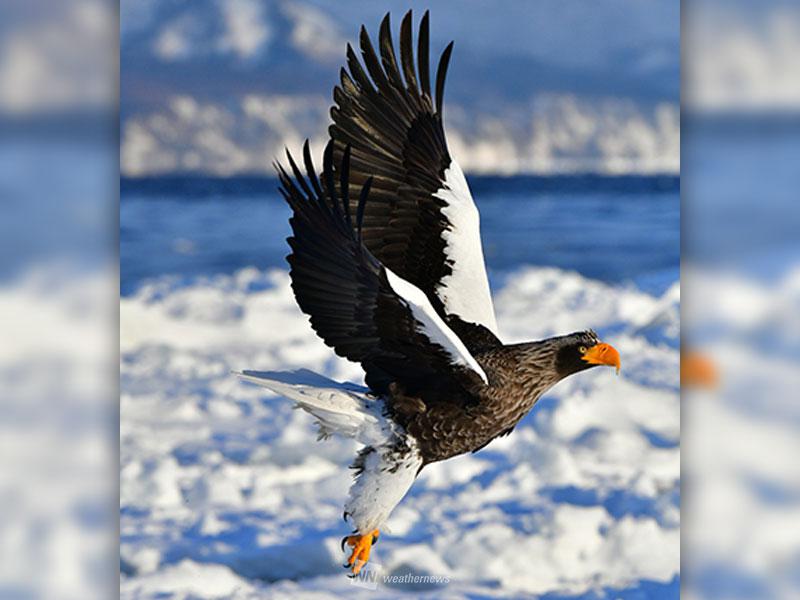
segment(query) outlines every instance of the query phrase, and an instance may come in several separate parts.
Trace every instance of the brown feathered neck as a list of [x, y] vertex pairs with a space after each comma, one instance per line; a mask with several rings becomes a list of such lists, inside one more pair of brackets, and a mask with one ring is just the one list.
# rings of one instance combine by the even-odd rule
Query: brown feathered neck
[[511, 375], [516, 384], [521, 384], [526, 388], [540, 388], [555, 385], [564, 375], [560, 374], [557, 366], [557, 358], [560, 344], [552, 339], [533, 342], [528, 342], [505, 346], [504, 349], [509, 353], [513, 367]]
[[562, 379], [574, 373], [590, 368], [592, 365], [580, 360], [580, 348], [593, 346], [599, 342], [596, 334], [589, 330], [538, 341], [504, 345], [501, 349], [497, 349], [492, 365], [499, 367], [509, 382], [526, 387], [540, 389], [552, 386]]

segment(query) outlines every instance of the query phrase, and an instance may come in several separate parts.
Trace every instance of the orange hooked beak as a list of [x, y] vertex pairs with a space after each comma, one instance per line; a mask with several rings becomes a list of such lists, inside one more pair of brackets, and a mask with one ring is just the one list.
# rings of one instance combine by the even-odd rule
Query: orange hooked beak
[[619, 374], [621, 362], [619, 353], [612, 345], [605, 343], [598, 343], [587, 350], [585, 354], [581, 358], [585, 361], [594, 365], [604, 365], [616, 367], [616, 373]]

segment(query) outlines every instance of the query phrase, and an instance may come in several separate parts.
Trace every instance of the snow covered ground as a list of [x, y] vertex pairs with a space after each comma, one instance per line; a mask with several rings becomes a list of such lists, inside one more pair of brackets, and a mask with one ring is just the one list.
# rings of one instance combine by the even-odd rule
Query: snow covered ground
[[558, 269], [525, 267], [494, 293], [501, 334], [508, 343], [592, 327], [621, 351], [623, 369], [618, 378], [611, 369], [596, 369], [560, 383], [509, 436], [496, 440], [480, 452], [427, 467], [389, 521], [388, 531], [373, 551], [373, 571], [382, 575], [432, 575], [448, 583], [379, 583], [376, 590], [346, 578], [339, 541], [349, 528], [340, 520], [356, 446], [349, 439], [318, 442], [311, 417], [263, 389], [237, 380], [231, 369], [288, 370], [307, 368], [341, 381], [361, 381], [360, 368], [338, 358], [318, 340], [295, 305], [285, 271], [244, 268], [231, 275], [195, 278], [192, 282], [160, 276], [121, 300], [121, 594], [123, 598], [363, 597], [378, 598], [425, 593], [435, 597], [502, 596], [673, 598], [678, 596], [679, 551], [680, 415], [678, 387], [678, 284], [658, 298], [628, 286], [612, 286]]
[[800, 449], [800, 405], [797, 391], [800, 387], [800, 263], [795, 252], [794, 264], [786, 265], [786, 254], [778, 256], [783, 264], [774, 280], [742, 274], [742, 268], [711, 271], [694, 266], [682, 270], [687, 292], [683, 298], [684, 322], [690, 333], [690, 341], [716, 362], [720, 382], [717, 390], [688, 390], [684, 397], [682, 449], [684, 464], [684, 553], [689, 557], [684, 572], [686, 598], [797, 598], [800, 594], [800, 469], [796, 468]]

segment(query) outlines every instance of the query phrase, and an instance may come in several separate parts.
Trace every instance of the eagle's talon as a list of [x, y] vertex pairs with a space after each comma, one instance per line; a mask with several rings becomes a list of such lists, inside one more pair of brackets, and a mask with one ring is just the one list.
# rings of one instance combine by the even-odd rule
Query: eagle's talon
[[345, 543], [353, 549], [345, 565], [345, 568], [351, 567], [353, 576], [357, 575], [368, 561], [370, 557], [371, 546], [376, 542], [379, 536], [379, 530], [376, 529], [364, 535], [359, 534], [355, 534], [345, 537], [342, 542], [343, 550]]

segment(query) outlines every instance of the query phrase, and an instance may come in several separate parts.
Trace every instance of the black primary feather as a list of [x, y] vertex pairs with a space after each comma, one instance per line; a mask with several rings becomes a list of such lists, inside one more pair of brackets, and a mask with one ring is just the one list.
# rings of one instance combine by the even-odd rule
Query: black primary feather
[[[453, 272], [452, 263], [446, 255], [445, 232], [452, 226], [442, 211], [443, 201], [435, 195], [445, 184], [445, 172], [452, 162], [447, 147], [442, 120], [442, 106], [447, 69], [453, 45], [448, 45], [441, 57], [436, 75], [436, 98], [431, 97], [429, 58], [429, 12], [425, 13], [420, 22], [415, 65], [412, 29], [412, 14], [409, 10], [402, 19], [399, 40], [399, 66], [392, 39], [389, 15], [383, 18], [379, 30], [377, 54], [365, 27], [360, 30], [359, 41], [363, 66], [352, 47], [347, 47], [347, 69], [340, 72], [340, 85], [334, 89], [335, 106], [330, 110], [333, 122], [329, 129], [336, 159], [340, 160], [346, 148], [350, 146], [350, 205], [356, 213], [360, 239], [377, 259], [396, 274], [421, 289], [443, 319], [450, 317], [436, 292], [442, 281]], [[357, 206], [358, 190], [371, 176], [373, 180], [368, 203]], [[468, 338], [485, 340], [486, 336], [478, 334]], [[458, 321], [450, 326], [459, 328]]]
[[451, 41], [445, 49], [440, 59], [437, 70], [436, 93], [436, 106], [440, 119], [442, 118], [443, 108], [444, 85], [450, 58], [454, 44], [455, 43]]
[[412, 27], [412, 11], [408, 10], [401, 23], [401, 40], [400, 45], [401, 61], [407, 89], [417, 98], [419, 97], [419, 87], [415, 72], [413, 50]]
[[323, 194], [316, 172], [315, 172], [311, 155], [309, 142], [307, 139], [303, 146], [304, 163], [312, 185], [317, 196], [321, 197]]
[[420, 29], [418, 41], [418, 59], [419, 71], [422, 93], [429, 98], [431, 94], [429, 66], [429, 11], [425, 11], [420, 24]]

